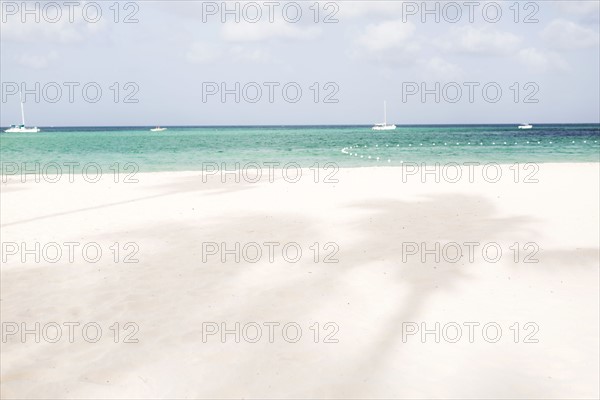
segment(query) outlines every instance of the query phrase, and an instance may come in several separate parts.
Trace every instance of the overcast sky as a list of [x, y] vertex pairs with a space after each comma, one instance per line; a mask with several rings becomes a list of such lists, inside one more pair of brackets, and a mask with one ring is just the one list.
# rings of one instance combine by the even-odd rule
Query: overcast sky
[[[439, 13], [425, 14], [421, 2], [379, 1], [326, 2], [304, 1], [285, 6], [287, 2], [228, 2], [230, 10], [238, 6], [240, 22], [235, 22], [236, 13], [223, 15], [223, 2], [165, 1], [115, 2], [80, 2], [70, 9], [61, 1], [39, 9], [39, 23], [34, 13], [24, 13], [21, 2], [2, 1], [1, 52], [2, 109], [0, 123], [4, 127], [21, 121], [16, 86], [24, 83], [29, 91], [25, 106], [28, 126], [104, 125], [371, 124], [383, 120], [383, 99], [388, 101], [388, 121], [398, 124], [599, 122], [599, 1], [583, 1], [493, 2], [479, 2], [468, 7], [464, 2], [427, 2], [429, 9], [438, 7]], [[220, 94], [222, 83], [231, 91], [223, 102]], [[422, 82], [431, 92], [422, 100]], [[240, 103], [235, 103], [236, 81], [239, 85]], [[35, 103], [36, 82], [39, 82], [39, 102]], [[102, 15], [97, 17], [95, 4], [101, 4]], [[439, 85], [440, 100], [436, 102], [436, 81]], [[103, 94], [93, 103], [97, 87]], [[298, 16], [296, 4], [300, 4], [302, 14]], [[36, 10], [35, 3], [29, 3], [29, 10]], [[256, 101], [258, 87], [263, 96]], [[87, 84], [87, 101], [82, 88]], [[257, 22], [257, 9], [263, 14]]]

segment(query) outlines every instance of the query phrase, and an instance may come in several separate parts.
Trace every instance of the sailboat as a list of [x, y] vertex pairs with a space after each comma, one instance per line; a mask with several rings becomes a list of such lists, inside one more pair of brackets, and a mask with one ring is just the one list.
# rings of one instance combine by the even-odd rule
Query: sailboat
[[21, 110], [22, 124], [20, 125], [12, 125], [4, 132], [11, 133], [35, 133], [40, 132], [40, 129], [36, 127], [28, 128], [25, 125], [24, 109], [24, 105], [21, 92], [20, 93], [20, 102]]
[[532, 129], [533, 127], [532, 125], [528, 123], [525, 123], [520, 125], [519, 124], [518, 129]]
[[384, 101], [384, 122], [382, 123], [375, 124], [372, 128], [372, 130], [384, 131], [385, 130], [394, 130], [396, 129], [396, 125], [390, 124], [389, 126], [387, 123], [387, 108], [386, 101]]
[[158, 126], [155, 128], [150, 129], [150, 131], [155, 132], [161, 132], [166, 130], [168, 128], [163, 128], [159, 126]]

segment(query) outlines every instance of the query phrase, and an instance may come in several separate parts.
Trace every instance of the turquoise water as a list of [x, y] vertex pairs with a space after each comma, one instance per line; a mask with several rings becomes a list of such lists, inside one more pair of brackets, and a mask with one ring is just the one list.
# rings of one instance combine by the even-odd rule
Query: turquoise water
[[284, 164], [293, 162], [307, 168], [316, 164], [335, 163], [342, 167], [352, 167], [400, 165], [405, 162], [429, 163], [444, 162], [496, 162], [501, 163], [526, 162], [600, 162], [600, 124], [583, 124], [579, 125], [535, 125], [533, 130], [521, 131], [514, 126], [498, 125], [470, 126], [400, 126], [394, 131], [374, 132], [367, 126], [319, 127], [172, 127], [163, 132], [150, 132], [148, 127], [42, 128], [42, 132], [27, 134], [0, 133], [0, 155], [2, 164], [15, 163], [22, 165], [72, 162], [81, 164], [96, 163], [103, 167], [116, 164], [135, 163], [140, 171], [166, 171], [201, 170], [204, 163], [226, 163], [228, 168], [234, 168], [237, 162], [242, 166], [252, 163], [277, 162]]

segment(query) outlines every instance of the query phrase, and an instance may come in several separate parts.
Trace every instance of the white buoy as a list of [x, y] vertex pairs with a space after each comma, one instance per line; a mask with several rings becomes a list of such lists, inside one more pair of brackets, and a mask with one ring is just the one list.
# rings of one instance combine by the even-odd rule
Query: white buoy
[[386, 161], [389, 163], [392, 161], [389, 159]]

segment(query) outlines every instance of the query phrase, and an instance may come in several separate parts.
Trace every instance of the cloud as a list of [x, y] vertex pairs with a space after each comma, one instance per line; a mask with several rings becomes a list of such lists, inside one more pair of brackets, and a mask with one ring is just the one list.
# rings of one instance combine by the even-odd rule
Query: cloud
[[302, 27], [298, 25], [281, 20], [275, 20], [273, 23], [269, 22], [253, 23], [249, 22], [231, 23], [224, 24], [221, 30], [221, 35], [224, 40], [232, 42], [256, 42], [274, 39], [309, 40], [319, 37], [321, 33], [321, 29], [315, 26], [309, 27]]
[[207, 64], [211, 63], [220, 59], [223, 54], [222, 48], [213, 44], [206, 43], [202, 42], [196, 42], [192, 43], [189, 49], [186, 53], [185, 56], [188, 61], [195, 64]]
[[477, 28], [470, 26], [464, 26], [459, 28], [452, 28], [444, 36], [433, 40], [433, 44], [445, 51], [481, 55], [500, 55], [509, 54], [515, 51], [521, 41], [519, 37], [512, 33], [492, 30], [489, 27]]
[[228, 51], [232, 59], [238, 61], [247, 61], [251, 62], [258, 63], [274, 62], [273, 58], [269, 52], [264, 50], [260, 48], [250, 49], [246, 47], [240, 46], [235, 46]]
[[570, 14], [575, 16], [580, 17], [584, 20], [593, 21], [597, 22], [600, 18], [600, 2], [593, 0], [582, 0], [584, 1], [576, 0], [569, 0], [567, 1], [558, 1], [553, 3], [559, 8], [560, 12]]
[[48, 43], [71, 44], [84, 42], [86, 38], [102, 30], [104, 26], [101, 21], [97, 23], [77, 22], [70, 22], [64, 18], [54, 23], [42, 21], [38, 23], [22, 23], [20, 20], [12, 19], [1, 24], [2, 36], [2, 41], [22, 43]]
[[590, 28], [583, 27], [571, 21], [560, 19], [556, 19], [549, 23], [544, 29], [541, 34], [544, 39], [553, 47], [559, 49], [568, 49], [584, 48], [598, 46], [600, 41], [598, 32]]
[[234, 46], [230, 47], [221, 45], [219, 46], [211, 43], [201, 42], [194, 42], [184, 56], [188, 61], [194, 64], [209, 64], [225, 60], [241, 62], [250, 62], [257, 63], [274, 62], [270, 53], [260, 48], [249, 48], [246, 46]]
[[401, 20], [395, 20], [391, 21], [387, 21], [377, 24], [371, 24], [367, 26], [364, 32], [358, 39], [358, 43], [370, 52], [379, 52], [395, 50], [410, 49], [415, 49], [419, 45], [412, 39], [415, 29], [415, 25], [409, 22], [404, 24]]
[[456, 78], [460, 76], [462, 72], [461, 68], [457, 65], [449, 62], [441, 58], [436, 56], [431, 58], [422, 64], [422, 69], [426, 72], [428, 76], [433, 77], [439, 78], [448, 79]]
[[162, 15], [169, 14], [174, 16], [180, 19], [186, 18], [187, 19], [192, 19], [198, 21], [202, 21], [202, 12], [203, 4], [202, 2], [188, 1], [160, 1], [153, 4], [159, 11]]
[[556, 70], [563, 71], [568, 70], [569, 67], [567, 62], [558, 54], [551, 52], [546, 53], [531, 47], [520, 50], [518, 53], [519, 60], [531, 70], [535, 72], [545, 72], [551, 70]]
[[359, 36], [356, 41], [357, 46], [351, 54], [354, 58], [363, 59], [382, 64], [398, 66], [407, 66], [415, 63], [420, 44], [413, 36], [416, 28], [413, 23], [404, 23], [400, 20], [395, 20], [391, 21], [385, 21], [378, 24], [369, 24]]
[[[402, 14], [402, 1], [346, 1], [342, 2], [338, 2], [339, 8], [339, 19], [342, 20], [349, 18], [355, 18], [367, 16], [382, 16], [391, 17], [396, 16], [400, 18]], [[329, 13], [333, 12], [332, 8], [325, 10]], [[328, 2], [320, 2], [324, 4]], [[323, 4], [321, 8], [323, 10]]]
[[16, 60], [18, 64], [24, 67], [35, 69], [44, 69], [48, 67], [54, 60], [58, 59], [58, 52], [52, 51], [44, 55], [42, 54], [21, 54], [16, 57]]

